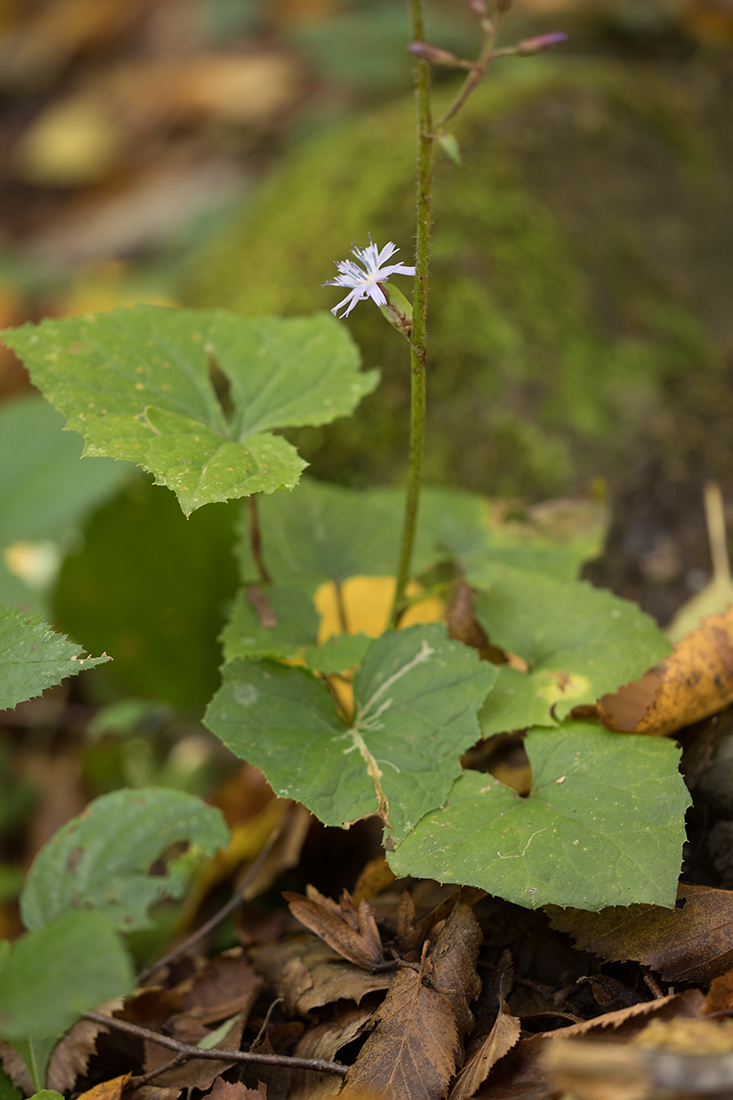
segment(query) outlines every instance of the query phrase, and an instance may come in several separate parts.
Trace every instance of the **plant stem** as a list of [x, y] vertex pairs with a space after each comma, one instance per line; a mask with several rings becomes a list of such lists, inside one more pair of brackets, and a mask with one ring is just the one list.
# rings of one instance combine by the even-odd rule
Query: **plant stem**
[[257, 505], [255, 494], [247, 496], [250, 546], [253, 558], [258, 571], [261, 584], [272, 584], [272, 579], [265, 565], [262, 555], [262, 541], [259, 523]]
[[[433, 149], [430, 72], [429, 63], [417, 57], [414, 62], [416, 94], [418, 107], [418, 181], [415, 279], [411, 336], [411, 393], [410, 452], [407, 491], [395, 595], [390, 624], [395, 628], [404, 609], [406, 587], [409, 580], [415, 538], [423, 464], [426, 400], [426, 335], [428, 272], [431, 234], [431, 206]], [[422, 41], [424, 36], [422, 0], [410, 0], [413, 40]]]
[[141, 1026], [96, 1012], [92, 1011], [83, 1013], [83, 1018], [105, 1026], [140, 1038], [172, 1050], [186, 1059], [202, 1059], [222, 1061], [252, 1063], [263, 1065], [277, 1065], [329, 1073], [343, 1077], [349, 1069], [348, 1065], [315, 1058], [311, 1059], [273, 1054], [261, 1054], [236, 1050], [204, 1049], [184, 1043]]
[[510, 50], [500, 52], [494, 50], [501, 13], [497, 11], [491, 21], [486, 23], [484, 43], [478, 60], [465, 79], [463, 84], [450, 106], [435, 123], [435, 128], [438, 132], [444, 124], [458, 113], [466, 101], [480, 83], [491, 61], [497, 56], [514, 52]]

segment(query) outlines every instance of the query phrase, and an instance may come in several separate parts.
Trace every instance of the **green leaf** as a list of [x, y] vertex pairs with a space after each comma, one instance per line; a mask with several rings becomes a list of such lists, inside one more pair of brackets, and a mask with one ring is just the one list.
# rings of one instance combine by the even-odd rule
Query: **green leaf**
[[33, 1087], [39, 1090], [35, 1095], [57, 1095], [54, 1090], [46, 1090], [42, 1088], [45, 1081], [48, 1063], [51, 1055], [61, 1036], [58, 1034], [53, 1036], [41, 1038], [33, 1037], [26, 1039], [9, 1040], [10, 1045], [14, 1047], [23, 1060], [29, 1073]]
[[356, 634], [341, 634], [332, 636], [324, 644], [306, 647], [301, 653], [309, 669], [328, 675], [342, 673], [361, 663], [364, 659], [366, 652], [373, 642], [372, 638], [362, 633]]
[[354, 680], [355, 720], [348, 730], [338, 716], [326, 685], [305, 671], [269, 662], [235, 661], [225, 667], [222, 687], [213, 699], [206, 716], [207, 725], [238, 755], [261, 768], [279, 795], [301, 800], [327, 825], [344, 825], [388, 807], [388, 824], [397, 836], [404, 836], [425, 813], [442, 804], [460, 770], [459, 757], [477, 738], [476, 712], [495, 679], [495, 667], [479, 661], [475, 651], [448, 640], [445, 626], [433, 623], [383, 635], [373, 643]]
[[173, 495], [137, 474], [128, 482], [123, 493], [94, 515], [84, 531], [84, 547], [64, 561], [55, 593], [54, 617], [60, 628], [101, 652], [102, 648], [115, 660], [106, 673], [127, 694], [142, 695], [166, 702], [199, 718], [220, 681], [221, 652], [216, 642], [237, 587], [236, 565], [232, 553], [237, 505], [210, 505], [185, 519]]
[[[264, 559], [273, 578], [279, 584], [300, 584], [304, 590], [314, 592], [318, 585], [327, 580], [341, 582], [354, 575], [393, 575], [398, 553], [403, 495], [388, 491], [355, 491], [305, 478], [293, 493], [278, 495], [258, 500], [258, 507]], [[241, 543], [242, 577], [251, 579], [258, 574], [251, 559], [247, 526], [244, 518], [241, 527]]]
[[303, 647], [315, 645], [318, 631], [319, 617], [308, 585], [263, 585], [262, 592], [277, 619], [277, 625], [271, 628], [263, 627], [257, 614], [242, 589], [236, 596], [229, 620], [221, 635], [226, 662], [242, 657], [263, 656], [281, 659], [291, 659], [300, 655]]
[[60, 683], [64, 678], [108, 661], [107, 655], [96, 658], [81, 656], [83, 650], [64, 636], [53, 632], [41, 618], [14, 608], [0, 607], [0, 710], [14, 707], [20, 702], [41, 694], [45, 688]]
[[679, 749], [667, 739], [618, 734], [588, 723], [566, 722], [559, 730], [532, 730], [524, 742], [533, 771], [532, 792], [525, 798], [489, 775], [465, 771], [456, 783], [445, 807], [426, 816], [389, 858], [394, 873], [476, 886], [530, 909], [550, 903], [591, 910], [640, 902], [673, 907], [685, 836], [684, 814], [691, 801], [678, 770]]
[[41, 398], [34, 394], [8, 402], [0, 410], [0, 546], [5, 547], [18, 540], [60, 539], [71, 525], [79, 523], [90, 511], [110, 495], [132, 471], [133, 467], [110, 459], [94, 462], [81, 461], [82, 443], [75, 435], [63, 431], [64, 418]]
[[447, 131], [441, 131], [437, 136], [438, 143], [445, 154], [457, 167], [463, 167], [463, 162], [459, 144], [454, 134]]
[[522, 658], [529, 666], [529, 675], [502, 669], [497, 694], [488, 699], [480, 717], [483, 734], [528, 727], [533, 724], [554, 725], [578, 705], [594, 703], [599, 697], [634, 679], [669, 654], [671, 647], [652, 619], [632, 603], [582, 581], [565, 582], [529, 572], [505, 569], [488, 592], [478, 592], [474, 604], [475, 616], [494, 644]]
[[46, 925], [23, 936], [14, 943], [4, 963], [0, 965], [0, 1035], [14, 1043], [32, 1038], [41, 1039], [58, 1036], [71, 1026], [81, 1013], [110, 998], [126, 992], [134, 985], [134, 976], [126, 951], [108, 919], [102, 913], [82, 911], [64, 912]]
[[[326, 314], [305, 318], [242, 318], [219, 311], [180, 311], [151, 306], [46, 321], [5, 332], [2, 339], [23, 358], [36, 385], [67, 418], [67, 426], [85, 436], [85, 453], [133, 460], [154, 473], [158, 482], [175, 490], [185, 515], [204, 504], [295, 485], [305, 464], [292, 446], [271, 429], [305, 425], [320, 425], [352, 412], [361, 397], [376, 388], [378, 372], [359, 373], [359, 354], [345, 327]], [[229, 382], [233, 412], [227, 416], [210, 379], [210, 360], [214, 360]]]
[[344, 672], [360, 662], [372, 639], [363, 634], [342, 634], [331, 637], [322, 645], [316, 644], [320, 620], [308, 586], [288, 585], [263, 586], [262, 592], [277, 620], [275, 627], [263, 627], [244, 590], [240, 591], [235, 599], [230, 619], [221, 636], [226, 661], [250, 657], [269, 657], [280, 660], [303, 659], [311, 670], [327, 674]]
[[47, 1089], [43, 1089], [31, 1096], [30, 1100], [64, 1100], [63, 1096], [55, 1090]]
[[70, 908], [99, 910], [122, 932], [148, 927], [147, 909], [161, 898], [181, 896], [186, 887], [188, 859], [170, 861], [167, 874], [150, 876], [147, 870], [173, 844], [187, 840], [194, 851], [209, 856], [228, 843], [229, 833], [219, 810], [184, 792], [165, 788], [118, 790], [93, 800], [83, 813], [63, 826], [40, 851], [31, 866], [21, 900], [21, 916], [28, 929], [40, 928]]
[[28, 395], [6, 403], [0, 411], [0, 551], [0, 605], [16, 605], [41, 614], [49, 614], [45, 595], [54, 582], [65, 551], [87, 513], [113, 491], [134, 467], [109, 459], [93, 462], [81, 462], [82, 441], [72, 434], [63, 432], [64, 418], [38, 395]]
[[11, 1080], [0, 1065], [0, 1100], [23, 1100], [23, 1095], [22, 1091], [14, 1086]]

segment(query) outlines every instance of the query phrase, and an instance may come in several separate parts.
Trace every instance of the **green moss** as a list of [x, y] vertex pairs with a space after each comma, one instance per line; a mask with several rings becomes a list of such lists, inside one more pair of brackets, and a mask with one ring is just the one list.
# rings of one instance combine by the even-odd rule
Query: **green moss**
[[[464, 154], [464, 171], [438, 158], [434, 199], [435, 235], [431, 277], [427, 475], [430, 480], [508, 494], [549, 495], [566, 490], [598, 472], [610, 475], [627, 460], [629, 448], [689, 371], [709, 372], [720, 358], [725, 292], [715, 277], [723, 242], [733, 235], [723, 153], [715, 147], [716, 96], [708, 83], [662, 70], [597, 61], [589, 65], [530, 63], [504, 70], [472, 98], [454, 128]], [[395, 240], [407, 261], [414, 233], [414, 147], [412, 102], [403, 102], [356, 121], [297, 153], [263, 186], [259, 199], [216, 249], [200, 260], [187, 297], [195, 305], [223, 305], [244, 313], [306, 313], [336, 302], [337, 290], [321, 287], [352, 242]], [[296, 434], [317, 475], [354, 484], [394, 480], [404, 470], [409, 386], [404, 342], [366, 302], [348, 320], [368, 364], [383, 367], [383, 383], [350, 420]], [[713, 295], [698, 293], [697, 274]]]

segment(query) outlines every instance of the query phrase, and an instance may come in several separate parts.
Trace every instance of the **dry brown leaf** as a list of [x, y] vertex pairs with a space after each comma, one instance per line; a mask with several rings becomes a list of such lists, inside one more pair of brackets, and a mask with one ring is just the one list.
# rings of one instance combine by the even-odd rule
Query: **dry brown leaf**
[[78, 1100], [119, 1100], [125, 1087], [132, 1076], [131, 1071], [125, 1074], [101, 1083], [81, 1094]]
[[441, 927], [435, 945], [430, 955], [432, 966], [431, 983], [434, 988], [448, 997], [453, 1007], [459, 1036], [463, 1037], [473, 1028], [474, 1018], [468, 1003], [475, 999], [481, 991], [481, 984], [476, 968], [480, 945], [484, 938], [478, 920], [467, 904], [458, 900], [449, 917]]
[[647, 1049], [670, 1050], [680, 1053], [701, 1054], [729, 1053], [733, 1051], [733, 1021], [726, 1019], [714, 1021], [704, 1017], [689, 1017], [679, 1016], [669, 1020], [654, 1019], [631, 1040], [632, 1044]]
[[[96, 1052], [96, 1040], [99, 1034], [108, 1032], [107, 1028], [93, 1021], [79, 1020], [62, 1038], [53, 1051], [48, 1065], [46, 1082], [47, 1088], [63, 1093], [70, 1091], [74, 1088], [77, 1078], [86, 1073], [91, 1055]], [[109, 1015], [122, 1006], [122, 998], [118, 998], [97, 1010]]]
[[363, 900], [369, 901], [391, 885], [395, 880], [395, 875], [389, 866], [384, 855], [382, 855], [368, 861], [360, 875], [353, 892], [354, 903], [358, 905]]
[[344, 890], [338, 905], [309, 886], [307, 898], [292, 892], [283, 892], [293, 916], [331, 947], [354, 965], [367, 969], [377, 969], [385, 965], [382, 945], [372, 909], [366, 901], [362, 899], [357, 910], [348, 892]]
[[721, 1047], [715, 1037], [715, 1033], [723, 1030], [716, 1025], [698, 1020], [682, 1021], [688, 1027], [699, 1033], [700, 1027], [705, 1029], [708, 1048], [701, 1036], [696, 1049], [676, 1044], [675, 1033], [683, 1038], [675, 1020], [659, 1027], [668, 1031], [669, 1045], [655, 1048], [574, 1040], [563, 1040], [547, 1045], [543, 1060], [553, 1090], [567, 1092], [578, 1100], [682, 1100], [695, 1096], [729, 1097], [733, 1088], [733, 1059], [729, 1053], [730, 1047]]
[[604, 696], [598, 703], [598, 715], [605, 726], [619, 731], [650, 734], [658, 736], [666, 735], [720, 711], [733, 701], [733, 606], [725, 612], [705, 618], [699, 628], [678, 641], [671, 655], [637, 681], [624, 685], [615, 694]]
[[723, 1011], [727, 1011], [733, 1008], [733, 969], [713, 980], [706, 998], [704, 1010], [705, 1015]]
[[359, 1096], [377, 1095], [382, 1100], [438, 1100], [444, 1096], [449, 1079], [454, 1074], [459, 1043], [453, 1010], [448, 997], [424, 986], [421, 973], [406, 968], [398, 972], [382, 1005], [375, 1015], [378, 1020], [377, 1028], [368, 1039], [347, 1076], [345, 1086], [340, 1095], [345, 1100], [355, 1100]]
[[521, 1029], [520, 1021], [510, 1013], [505, 1002], [501, 1000], [498, 1014], [490, 1033], [480, 1044], [475, 1051], [469, 1053], [469, 1058], [453, 1084], [449, 1096], [449, 1100], [467, 1100], [474, 1095], [493, 1067], [519, 1040]]
[[348, 963], [321, 941], [311, 935], [282, 940], [256, 949], [251, 953], [258, 972], [275, 987], [278, 996], [283, 997], [288, 1014], [306, 1014], [312, 1009], [342, 999], [354, 1000], [358, 1004], [366, 993], [388, 988], [393, 978], [391, 973], [372, 973]]
[[576, 1038], [598, 1032], [602, 1033], [612, 1029], [617, 1037], [630, 1038], [646, 1026], [646, 1018], [650, 1016], [661, 1019], [670, 1019], [678, 1017], [699, 1017], [704, 1005], [704, 996], [701, 991], [694, 989], [678, 994], [674, 994], [607, 1013], [595, 1018], [571, 1025], [558, 1031], [544, 1032], [542, 1036], [551, 1040], [558, 1038]]
[[[183, 1065], [171, 1069], [155, 1078], [156, 1086], [163, 1088], [185, 1089], [189, 1088], [208, 1089], [221, 1073], [236, 1063], [232, 1062], [193, 1058]], [[190, 1045], [196, 1045], [210, 1032], [197, 1021], [187, 1016], [173, 1022], [170, 1032], [174, 1038]], [[162, 1066], [171, 1059], [171, 1051], [146, 1039], [144, 1046], [145, 1051], [144, 1070], [147, 1073]], [[216, 1044], [214, 1049], [239, 1051], [245, 1020], [241, 1017], [233, 1022], [232, 1026], [223, 1039]]]
[[[295, 1056], [333, 1060], [340, 1049], [356, 1038], [364, 1028], [373, 1013], [373, 1008], [352, 1006], [338, 1016], [337, 1020], [317, 1025], [305, 1032], [294, 1052]], [[337, 1075], [316, 1073], [310, 1070], [295, 1070], [293, 1077], [293, 1084], [288, 1100], [323, 1100], [338, 1093], [343, 1082]]]
[[235, 948], [210, 960], [206, 968], [181, 990], [181, 1009], [187, 1015], [206, 1025], [221, 1021], [241, 1012], [246, 1020], [263, 984], [262, 980], [245, 957], [241, 948]]
[[396, 917], [396, 942], [402, 953], [406, 954], [416, 948], [420, 938], [420, 933], [416, 923], [416, 911], [414, 901], [408, 890], [402, 892], [397, 908]]
[[241, 1082], [228, 1082], [219, 1077], [215, 1082], [209, 1094], [210, 1100], [267, 1100], [267, 1085], [259, 1081], [257, 1090], [248, 1088]]
[[669, 909], [644, 905], [610, 907], [597, 913], [547, 906], [552, 926], [573, 936], [578, 946], [611, 961], [635, 960], [657, 972], [667, 981], [708, 982], [724, 973], [733, 966], [733, 892], [701, 886], [679, 885], [678, 900], [685, 903], [681, 909]]

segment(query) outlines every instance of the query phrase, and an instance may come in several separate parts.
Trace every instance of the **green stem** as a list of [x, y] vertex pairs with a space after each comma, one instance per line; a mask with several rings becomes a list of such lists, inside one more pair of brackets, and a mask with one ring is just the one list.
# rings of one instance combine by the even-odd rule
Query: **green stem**
[[[407, 490], [395, 596], [391, 617], [391, 626], [396, 627], [405, 606], [405, 594], [410, 575], [418, 512], [423, 462], [426, 401], [426, 335], [428, 272], [431, 234], [431, 205], [433, 150], [430, 69], [426, 61], [416, 58], [414, 63], [418, 116], [418, 186], [415, 278], [411, 338], [411, 395], [410, 450]], [[410, 0], [413, 41], [424, 41], [422, 0]]]

